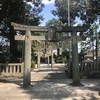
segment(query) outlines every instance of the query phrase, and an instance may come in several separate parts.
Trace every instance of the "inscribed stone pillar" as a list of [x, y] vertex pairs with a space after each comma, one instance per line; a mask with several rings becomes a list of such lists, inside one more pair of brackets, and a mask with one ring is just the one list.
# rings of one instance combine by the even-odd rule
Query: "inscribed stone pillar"
[[[6, 72], [8, 75], [8, 66], [6, 66]], [[14, 68], [13, 71], [14, 73]], [[13, 67], [14, 67], [14, 66], [13, 65]]]
[[48, 67], [49, 65], [49, 54], [48, 56]]
[[37, 63], [37, 68], [41, 67], [40, 66], [40, 55], [38, 50], [38, 52]]
[[53, 50], [51, 50], [51, 68], [53, 68]]
[[72, 36], [72, 72], [73, 80], [73, 84], [77, 84], [76, 85], [80, 83], [80, 78], [79, 69], [79, 65], [78, 54], [78, 50], [77, 37], [77, 32], [73, 31]]
[[24, 70], [23, 81], [23, 85], [26, 86], [30, 85], [31, 77], [31, 69], [30, 71], [31, 65], [31, 39], [30, 41], [31, 32], [28, 30], [27, 29], [25, 36], [25, 52], [24, 65]]

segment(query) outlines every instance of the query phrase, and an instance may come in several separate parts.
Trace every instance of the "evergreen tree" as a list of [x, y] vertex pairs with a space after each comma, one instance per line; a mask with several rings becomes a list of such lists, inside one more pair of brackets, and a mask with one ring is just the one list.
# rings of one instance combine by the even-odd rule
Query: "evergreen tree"
[[[12, 56], [16, 56], [14, 55], [18, 53], [15, 53], [17, 49], [17, 41], [14, 40], [14, 35], [15, 37], [16, 33], [11, 25], [11, 22], [20, 23], [18, 24], [34, 25], [39, 25], [41, 20], [43, 20], [43, 16], [40, 15], [41, 11], [42, 11], [44, 6], [41, 2], [39, 3], [38, 4], [38, 5], [35, 4], [31, 1], [30, 1], [32, 5], [30, 5], [30, 3], [24, 0], [1, 0], [0, 3], [1, 4], [2, 4], [0, 12], [0, 35], [7, 38], [10, 42], [10, 53]], [[18, 34], [22, 34], [22, 32], [18, 32]]]

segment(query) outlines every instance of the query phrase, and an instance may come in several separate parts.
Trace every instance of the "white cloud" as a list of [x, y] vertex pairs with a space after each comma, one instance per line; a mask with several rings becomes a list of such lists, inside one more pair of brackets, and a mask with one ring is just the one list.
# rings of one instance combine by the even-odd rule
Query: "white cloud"
[[46, 5], [54, 3], [55, 0], [43, 0], [42, 3], [44, 3]]

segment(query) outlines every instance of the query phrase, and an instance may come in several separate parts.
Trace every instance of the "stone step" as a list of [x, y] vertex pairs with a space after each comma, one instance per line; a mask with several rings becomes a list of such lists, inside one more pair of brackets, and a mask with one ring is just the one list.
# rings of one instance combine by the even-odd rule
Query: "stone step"
[[[65, 97], [66, 99], [65, 100], [100, 100], [100, 96], [96, 95], [98, 93], [91, 93], [90, 95], [86, 94], [82, 93], [84, 94], [76, 94], [76, 95], [64, 93], [63, 94], [59, 93], [57, 95], [55, 91], [55, 94], [50, 93], [48, 94], [49, 93], [42, 94], [42, 92], [39, 96], [38, 94], [36, 98], [42, 98], [43, 100], [46, 99], [55, 100], [55, 99], [59, 100], [63, 100]], [[35, 98], [34, 95], [33, 97]], [[61, 99], [59, 99], [60, 97]], [[79, 97], [79, 95], [80, 95], [80, 96]], [[64, 98], [61, 98], [62, 97]]]
[[45, 79], [66, 79], [66, 77], [31, 77], [32, 80], [38, 79], [42, 79], [40, 80]]
[[66, 76], [66, 74], [64, 73], [33, 73], [30, 75], [35, 76], [44, 76], [48, 75], [51, 76], [49, 75], [54, 76]]
[[69, 97], [61, 100], [100, 100], [100, 96], [79, 96], [75, 97]]
[[66, 77], [31, 77], [32, 80], [37, 79], [66, 79]]
[[60, 69], [56, 68], [52, 69], [48, 68], [49, 69], [45, 68], [41, 69], [43, 68], [39, 69], [35, 69], [30, 71], [33, 72], [48, 72], [46, 73], [51, 72], [56, 72], [54, 71], [59, 72], [63, 72], [67, 69]]
[[28, 94], [21, 93], [11, 94], [7, 93], [9, 94], [4, 94], [0, 95], [0, 100], [30, 100], [31, 96]]
[[[4, 95], [0, 95], [0, 100], [48, 100], [46, 99], [53, 100], [100, 100], [100, 96], [94, 94], [97, 94], [95, 92], [93, 95], [93, 92], [91, 95], [85, 94], [87, 93], [72, 95], [74, 94], [69, 94], [65, 93], [61, 94], [62, 93], [56, 94], [56, 91], [55, 94], [49, 93], [45, 93], [45, 94], [41, 92], [41, 94], [38, 94], [38, 91], [36, 95], [36, 93], [34, 94], [35, 93], [25, 94], [20, 93], [18, 94], [14, 94], [10, 95], [9, 92], [7, 95], [6, 93], [6, 97], [4, 93]], [[62, 97], [64, 98], [61, 98]]]
[[100, 100], [100, 96], [95, 95], [91, 97], [94, 99], [92, 100]]
[[59, 78], [63, 79], [67, 78], [66, 74], [64, 73], [46, 73], [41, 72], [37, 73], [32, 73], [31, 76], [32, 80], [34, 78], [41, 78], [54, 79], [59, 79]]
[[67, 93], [57, 93], [55, 92], [54, 94], [50, 93], [46, 93], [44, 94], [41, 90], [41, 94], [38, 96], [43, 97], [49, 97], [47, 98], [54, 97], [58, 98], [63, 97], [67, 97], [65, 98], [72, 97], [85, 97], [83, 96], [89, 97], [100, 98], [100, 97], [97, 92], [92, 92], [88, 93], [90, 92], [86, 93], [69, 93], [71, 94]]
[[[0, 100], [32, 100], [33, 99], [28, 98], [23, 97], [25, 96], [19, 97], [21, 96], [17, 97], [13, 97], [11, 96], [7, 98], [3, 97], [0, 97]], [[33, 100], [36, 100], [34, 98]]]

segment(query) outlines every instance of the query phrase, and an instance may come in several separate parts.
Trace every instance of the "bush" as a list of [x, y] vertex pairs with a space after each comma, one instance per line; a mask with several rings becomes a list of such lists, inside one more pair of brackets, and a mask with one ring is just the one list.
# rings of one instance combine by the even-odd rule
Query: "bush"
[[63, 57], [64, 56], [60, 55], [56, 58], [55, 62], [58, 63], [63, 63]]
[[31, 63], [31, 68], [35, 68], [35, 62], [33, 60]]

